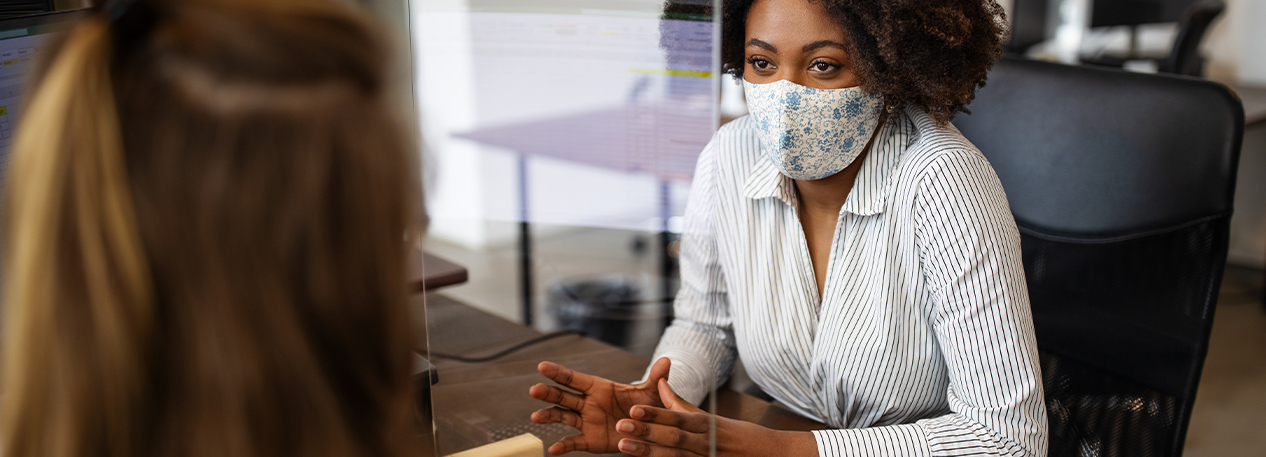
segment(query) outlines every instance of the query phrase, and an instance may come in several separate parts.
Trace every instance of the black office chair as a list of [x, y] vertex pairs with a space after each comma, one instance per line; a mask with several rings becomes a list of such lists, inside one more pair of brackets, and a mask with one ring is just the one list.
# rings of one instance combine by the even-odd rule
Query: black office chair
[[[1082, 59], [1083, 63], [1094, 65], [1120, 68], [1129, 60], [1153, 60], [1159, 72], [1195, 76], [1203, 76], [1204, 60], [1199, 51], [1199, 47], [1214, 20], [1224, 12], [1225, 6], [1221, 0], [1096, 0], [1093, 4], [1090, 27], [1127, 26], [1130, 30], [1130, 46], [1125, 55], [1105, 55]], [[1047, 19], [1050, 9], [1048, 5], [1051, 0], [1015, 0], [1013, 6], [1012, 41], [1007, 47], [1008, 53], [1023, 54], [1028, 47], [1047, 38]], [[1177, 22], [1179, 32], [1166, 55], [1142, 55], [1136, 48], [1137, 25], [1166, 22]]]
[[1199, 47], [1206, 33], [1211, 26], [1214, 20], [1224, 12], [1225, 6], [1221, 0], [1209, 0], [1193, 6], [1184, 12], [1183, 16], [1179, 23], [1179, 31], [1171, 51], [1159, 67], [1160, 72], [1194, 76], [1203, 76], [1204, 59], [1199, 52]]
[[1023, 256], [1037, 334], [1051, 431], [1050, 456], [1180, 456], [1207, 347], [1214, 309], [1226, 258], [1235, 179], [1245, 116], [1238, 100], [1222, 85], [1197, 79], [1005, 59], [997, 64], [970, 107], [972, 115], [960, 115], [953, 123], [985, 154], [999, 175], [1021, 232]]

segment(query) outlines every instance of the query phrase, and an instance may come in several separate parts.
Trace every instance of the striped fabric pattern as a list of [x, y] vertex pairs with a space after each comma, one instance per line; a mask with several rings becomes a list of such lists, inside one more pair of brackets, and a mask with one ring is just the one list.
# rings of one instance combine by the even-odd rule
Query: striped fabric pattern
[[888, 455], [917, 456], [1001, 455], [1040, 456], [1047, 454], [1047, 425], [1033, 326], [1020, 256], [1020, 237], [999, 181], [984, 157], [951, 126], [939, 126], [919, 108], [910, 108], [894, 123], [882, 126], [838, 218], [821, 302], [800, 221], [794, 182], [780, 173], [760, 152], [753, 120], [746, 116], [723, 126], [700, 156], [687, 209], [681, 254], [681, 288], [675, 302], [676, 316], [657, 347], [655, 356], [672, 358], [670, 385], [685, 398], [698, 404], [710, 390], [726, 380], [739, 356], [754, 382], [789, 409], [837, 429], [814, 432], [820, 456]]

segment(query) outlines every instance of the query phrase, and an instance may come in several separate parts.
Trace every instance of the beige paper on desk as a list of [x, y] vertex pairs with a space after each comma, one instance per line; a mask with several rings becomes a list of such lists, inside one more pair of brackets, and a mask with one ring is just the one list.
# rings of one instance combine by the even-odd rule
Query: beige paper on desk
[[545, 454], [542, 441], [534, 435], [526, 433], [515, 437], [492, 443], [447, 456], [448, 457], [541, 457]]

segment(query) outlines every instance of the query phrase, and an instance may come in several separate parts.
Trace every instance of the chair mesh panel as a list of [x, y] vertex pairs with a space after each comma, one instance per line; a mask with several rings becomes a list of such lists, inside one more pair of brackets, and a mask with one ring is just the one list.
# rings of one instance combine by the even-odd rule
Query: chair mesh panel
[[1026, 229], [1022, 239], [1022, 249], [1037, 333], [1050, 426], [1050, 456], [1120, 456], [1143, 457], [1180, 455], [1196, 386], [1206, 352], [1209, 326], [1225, 259], [1229, 217], [1221, 217], [1156, 235], [1112, 242], [1083, 242], [1053, 241]]
[[1053, 353], [1041, 351], [1042, 372], [1048, 412], [1050, 443], [1048, 456], [1052, 457], [1089, 456], [1132, 456], [1145, 457], [1173, 455], [1173, 437], [1179, 426], [1180, 411], [1183, 407], [1178, 398], [1067, 360]]

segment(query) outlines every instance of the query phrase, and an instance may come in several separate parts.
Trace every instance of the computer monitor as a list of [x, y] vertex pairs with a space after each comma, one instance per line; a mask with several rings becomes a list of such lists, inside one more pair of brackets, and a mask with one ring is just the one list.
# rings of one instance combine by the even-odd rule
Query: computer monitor
[[83, 10], [68, 11], [4, 19], [0, 19], [0, 177], [8, 167], [8, 156], [12, 147], [13, 135], [20, 120], [24, 98], [24, 91], [28, 86], [28, 75], [32, 71], [41, 52], [50, 41], [70, 28], [74, 22], [85, 16], [87, 12]]

